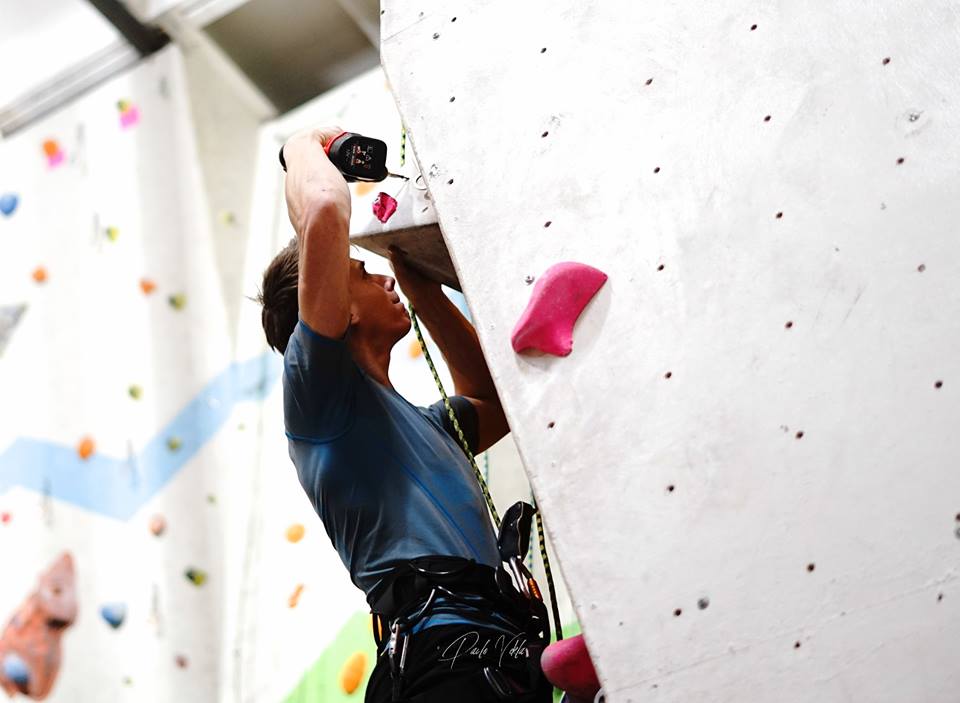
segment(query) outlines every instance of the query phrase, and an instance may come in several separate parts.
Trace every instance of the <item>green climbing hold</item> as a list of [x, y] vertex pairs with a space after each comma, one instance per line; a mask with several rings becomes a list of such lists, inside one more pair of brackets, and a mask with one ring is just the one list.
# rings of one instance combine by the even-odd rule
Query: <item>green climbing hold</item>
[[196, 586], [201, 586], [207, 581], [207, 573], [202, 570], [194, 568], [190, 568], [186, 570], [185, 575], [188, 580]]
[[176, 310], [181, 310], [185, 307], [186, 303], [186, 296], [181, 293], [176, 294], [168, 296], [168, 304]]
[[128, 392], [131, 398], [138, 400], [142, 397], [143, 389], [138, 385], [133, 384], [128, 388]]
[[182, 446], [182, 441], [178, 438], [174, 436], [168, 438], [166, 443], [169, 450], [172, 451], [178, 451]]

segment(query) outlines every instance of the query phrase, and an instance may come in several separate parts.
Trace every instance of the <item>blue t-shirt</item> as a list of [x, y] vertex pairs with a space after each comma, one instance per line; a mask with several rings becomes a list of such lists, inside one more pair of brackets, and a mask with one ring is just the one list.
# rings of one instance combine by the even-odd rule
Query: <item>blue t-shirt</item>
[[[345, 341], [323, 337], [300, 321], [290, 339], [284, 357], [284, 415], [290, 453], [301, 483], [356, 586], [370, 596], [394, 567], [420, 556], [435, 555], [463, 557], [494, 568], [500, 564], [496, 536], [472, 468], [452, 434], [442, 401], [428, 408], [415, 407], [395, 391], [373, 380], [354, 361]], [[451, 398], [466, 435], [476, 437], [476, 412], [465, 397]]]

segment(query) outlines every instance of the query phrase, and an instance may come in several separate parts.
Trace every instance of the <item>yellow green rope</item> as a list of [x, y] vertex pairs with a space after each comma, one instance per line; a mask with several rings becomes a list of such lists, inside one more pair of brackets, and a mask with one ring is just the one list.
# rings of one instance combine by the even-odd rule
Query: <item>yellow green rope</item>
[[[496, 527], [499, 531], [501, 521], [488, 488], [485, 478], [478, 466], [447, 395], [423, 337], [414, 307], [410, 303], [409, 308], [411, 321], [417, 338], [442, 398], [449, 417], [466, 456], [472, 467]], [[539, 546], [550, 595], [557, 641], [563, 639], [555, 586], [546, 545], [545, 536], [541, 514], [534, 501]]]

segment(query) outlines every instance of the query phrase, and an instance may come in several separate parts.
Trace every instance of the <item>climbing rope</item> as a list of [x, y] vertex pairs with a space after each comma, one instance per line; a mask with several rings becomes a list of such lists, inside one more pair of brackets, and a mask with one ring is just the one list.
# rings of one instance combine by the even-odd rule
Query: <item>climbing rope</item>
[[[501, 522], [486, 481], [478, 466], [453, 409], [432, 359], [423, 336], [414, 307], [410, 303], [409, 308], [410, 316], [414, 330], [437, 387], [441, 395], [449, 418], [460, 441], [462, 448], [472, 467], [495, 525], [499, 531]], [[534, 502], [539, 546], [550, 595], [557, 641], [563, 640], [555, 586], [547, 550], [542, 518], [539, 510]]]
[[404, 126], [402, 129], [400, 151], [400, 165], [401, 167], [405, 165], [405, 160], [406, 146], [407, 136], [406, 131]]

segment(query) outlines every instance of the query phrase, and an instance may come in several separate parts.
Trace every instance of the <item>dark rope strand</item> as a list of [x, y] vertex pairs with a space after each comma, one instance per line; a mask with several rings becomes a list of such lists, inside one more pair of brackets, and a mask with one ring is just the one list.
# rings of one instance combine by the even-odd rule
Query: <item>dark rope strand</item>
[[542, 518], [538, 507], [535, 505], [535, 512], [540, 550], [545, 573], [547, 580], [555, 626], [556, 640], [559, 641], [563, 639], [562, 627], [560, 619], [559, 608], [555, 586], [547, 550]]

